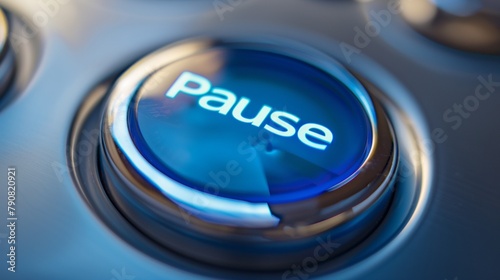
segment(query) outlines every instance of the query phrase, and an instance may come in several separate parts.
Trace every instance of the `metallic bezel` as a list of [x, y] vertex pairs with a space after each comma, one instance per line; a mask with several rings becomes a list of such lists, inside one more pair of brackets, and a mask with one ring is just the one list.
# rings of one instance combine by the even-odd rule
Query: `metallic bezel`
[[[102, 125], [101, 152], [101, 172], [107, 191], [118, 208], [131, 222], [153, 239], [170, 248], [203, 261], [239, 268], [256, 265], [251, 260], [258, 256], [262, 261], [260, 267], [269, 269], [286, 266], [310, 253], [310, 244], [318, 237], [332, 234], [347, 249], [369, 233], [381, 219], [392, 195], [392, 179], [396, 169], [398, 158], [397, 148], [391, 126], [381, 107], [349, 72], [329, 57], [313, 49], [290, 42], [277, 42], [269, 40], [225, 40], [199, 39], [177, 43], [166, 47], [146, 57], [134, 65], [117, 80], [111, 91]], [[313, 198], [291, 203], [272, 204], [268, 203], [253, 203], [211, 195], [180, 184], [167, 177], [157, 170], [143, 158], [133, 143], [128, 130], [127, 117], [130, 102], [142, 85], [154, 72], [179, 59], [212, 48], [226, 46], [254, 49], [290, 56], [320, 68], [342, 82], [358, 97], [370, 120], [373, 134], [372, 147], [360, 169], [338, 187]]]

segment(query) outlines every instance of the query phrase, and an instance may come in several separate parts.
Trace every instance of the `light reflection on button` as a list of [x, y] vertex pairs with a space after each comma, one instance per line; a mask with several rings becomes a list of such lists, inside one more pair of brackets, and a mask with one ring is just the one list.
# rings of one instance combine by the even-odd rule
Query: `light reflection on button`
[[292, 43], [246, 42], [223, 40], [198, 39], [172, 45], [158, 51], [141, 60], [118, 79], [111, 92], [102, 127], [101, 168], [107, 191], [117, 207], [140, 230], [167, 248], [202, 261], [235, 268], [256, 268], [252, 262], [257, 257], [263, 261], [259, 266], [264, 269], [282, 268], [309, 255], [315, 246], [316, 238], [332, 236], [345, 245], [339, 253], [351, 247], [370, 232], [382, 218], [392, 196], [392, 180], [397, 164], [397, 150], [392, 130], [382, 109], [357, 79], [335, 61], [311, 48]]

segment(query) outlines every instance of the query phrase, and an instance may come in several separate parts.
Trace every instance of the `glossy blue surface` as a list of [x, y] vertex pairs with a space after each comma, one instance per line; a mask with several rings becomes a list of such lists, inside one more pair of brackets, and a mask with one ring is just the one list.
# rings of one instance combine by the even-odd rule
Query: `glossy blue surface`
[[[220, 196], [254, 202], [290, 202], [312, 197], [340, 186], [360, 168], [371, 149], [373, 133], [370, 121], [360, 100], [350, 88], [324, 71], [294, 58], [267, 52], [241, 49], [214, 49], [173, 62], [149, 78], [142, 90], [138, 92], [129, 110], [129, 128], [135, 144], [143, 156], [156, 168], [175, 180], [190, 187]], [[332, 132], [333, 138], [324, 150], [313, 148], [304, 144], [297, 135], [283, 137], [263, 128], [267, 124], [279, 130], [285, 129], [271, 121], [269, 114], [259, 126], [239, 121], [230, 114], [235, 106], [226, 114], [204, 109], [198, 103], [201, 97], [210, 94], [215, 87], [232, 92], [238, 100], [244, 97], [250, 101], [241, 114], [249, 119], [255, 116], [264, 105], [272, 108], [270, 112], [281, 111], [298, 116], [299, 122], [288, 121], [298, 133], [301, 126], [307, 123], [321, 124]], [[175, 81], [187, 71], [210, 80], [211, 88], [206, 94], [192, 95], [181, 92], [174, 98], [164, 96]], [[193, 83], [188, 87], [197, 88]]]

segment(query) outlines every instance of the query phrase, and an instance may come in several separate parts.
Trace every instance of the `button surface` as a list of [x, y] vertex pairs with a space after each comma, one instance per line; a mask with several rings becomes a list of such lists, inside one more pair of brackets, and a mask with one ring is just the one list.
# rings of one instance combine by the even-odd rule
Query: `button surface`
[[254, 266], [251, 260], [261, 258], [261, 268], [284, 267], [310, 254], [320, 237], [334, 238], [345, 245], [338, 253], [349, 248], [369, 233], [383, 216], [391, 197], [392, 178], [397, 164], [397, 150], [390, 125], [380, 107], [358, 80], [332, 59], [308, 47], [264, 42], [239, 42], [199, 39], [171, 45], [148, 56], [129, 69], [114, 85], [106, 110], [102, 130], [101, 169], [107, 191], [118, 208], [143, 232], [168, 248], [206, 262], [239, 268]]
[[373, 135], [371, 122], [362, 103], [346, 86], [323, 71], [308, 64], [285, 56], [261, 51], [234, 49], [215, 49], [179, 60], [158, 71], [145, 81], [143, 89], [136, 95], [129, 118], [134, 142], [143, 156], [159, 170], [181, 183], [205, 192], [215, 192], [220, 196], [256, 202], [290, 202], [313, 197], [327, 190], [337, 188], [362, 166], [371, 149]]

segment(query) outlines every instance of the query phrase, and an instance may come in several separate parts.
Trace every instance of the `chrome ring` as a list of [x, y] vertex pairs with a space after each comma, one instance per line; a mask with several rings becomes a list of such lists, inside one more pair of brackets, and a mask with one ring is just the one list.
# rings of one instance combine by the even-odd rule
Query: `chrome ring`
[[[118, 209], [135, 225], [147, 235], [169, 248], [200, 260], [216, 264], [238, 268], [254, 267], [253, 259], [257, 256], [262, 259], [261, 267], [265, 269], [284, 267], [308, 255], [313, 248], [306, 245], [314, 243], [316, 238], [333, 234], [345, 245], [338, 253], [351, 247], [370, 232], [381, 219], [392, 195], [392, 183], [398, 160], [397, 148], [391, 126], [380, 106], [351, 74], [332, 59], [304, 46], [290, 48], [290, 43], [284, 44], [266, 42], [199, 39], [183, 42], [166, 47], [146, 57], [133, 66], [118, 79], [112, 89], [102, 125], [101, 151], [101, 172], [108, 192]], [[220, 197], [202, 192], [183, 185], [164, 175], [143, 158], [131, 139], [127, 121], [129, 105], [139, 88], [151, 74], [173, 62], [201, 51], [218, 47], [234, 47], [265, 51], [289, 56], [320, 68], [345, 84], [359, 100], [370, 119], [373, 136], [371, 148], [361, 168], [339, 186], [315, 198], [297, 202], [280, 204], [256, 203]], [[361, 228], [346, 233], [346, 229], [357, 225]], [[192, 252], [194, 244], [199, 252]], [[208, 204], [200, 205], [204, 198]], [[186, 222], [186, 214], [191, 221]]]

